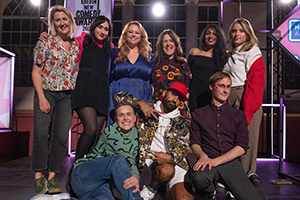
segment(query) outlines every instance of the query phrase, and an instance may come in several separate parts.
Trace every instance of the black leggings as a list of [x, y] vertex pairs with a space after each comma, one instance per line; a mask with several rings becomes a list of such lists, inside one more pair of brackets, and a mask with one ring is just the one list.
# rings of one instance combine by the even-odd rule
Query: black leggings
[[101, 129], [102, 129], [107, 117], [98, 113], [98, 115], [97, 116], [97, 112], [94, 108], [90, 107], [84, 107], [77, 110], [76, 111], [83, 125], [84, 130], [83, 131], [78, 141], [77, 146], [75, 160], [82, 158], [88, 153], [92, 150], [92, 149], [97, 143], [100, 137], [101, 133]]

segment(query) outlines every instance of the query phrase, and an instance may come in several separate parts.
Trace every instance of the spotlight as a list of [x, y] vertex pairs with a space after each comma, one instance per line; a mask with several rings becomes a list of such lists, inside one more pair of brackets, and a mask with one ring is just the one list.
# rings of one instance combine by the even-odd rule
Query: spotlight
[[31, 3], [36, 6], [40, 5], [40, 0], [31, 0]]
[[292, 1], [290, 0], [280, 0], [284, 3], [290, 3]]
[[153, 6], [152, 10], [153, 14], [157, 17], [161, 17], [165, 12], [165, 6], [161, 3], [157, 3]]

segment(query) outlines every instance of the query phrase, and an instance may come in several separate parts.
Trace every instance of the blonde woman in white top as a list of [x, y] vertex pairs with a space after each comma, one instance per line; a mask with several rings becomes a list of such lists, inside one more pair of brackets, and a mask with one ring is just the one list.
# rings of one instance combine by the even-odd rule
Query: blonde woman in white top
[[262, 116], [262, 106], [265, 81], [265, 68], [261, 51], [258, 46], [258, 40], [249, 21], [242, 18], [238, 18], [233, 22], [229, 28], [229, 56], [228, 61], [225, 65], [223, 71], [229, 74], [232, 80], [232, 86], [231, 93], [228, 99], [228, 103], [237, 109], [243, 110], [247, 118], [249, 134], [249, 148], [246, 153], [246, 154], [241, 157], [242, 164], [247, 175], [250, 176], [256, 172], [256, 163], [258, 143], [259, 133]]

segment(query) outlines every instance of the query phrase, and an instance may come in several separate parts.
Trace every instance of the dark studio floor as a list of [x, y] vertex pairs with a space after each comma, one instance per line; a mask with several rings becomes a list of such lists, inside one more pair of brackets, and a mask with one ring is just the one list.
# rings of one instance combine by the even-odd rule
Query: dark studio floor
[[[25, 157], [13, 160], [0, 163], [0, 200], [29, 200], [34, 194], [34, 188], [32, 183], [33, 177], [33, 173], [30, 168], [30, 157]], [[278, 185], [270, 183], [270, 180], [279, 179], [276, 172], [278, 168], [278, 160], [273, 161], [258, 161], [257, 173], [260, 177], [266, 189], [269, 200], [289, 200], [300, 199], [300, 187], [299, 183], [295, 183], [286, 185]], [[63, 164], [62, 171], [57, 177], [61, 184], [62, 192], [66, 192], [65, 185], [67, 174], [69, 169], [73, 163], [74, 157], [66, 157]], [[283, 162], [283, 172], [289, 174], [300, 175], [300, 164], [296, 164], [287, 162]], [[225, 194], [225, 189], [217, 187], [217, 196], [216, 196], [218, 200], [226, 199]], [[169, 194], [162, 192], [156, 195], [155, 200], [160, 200], [169, 199]], [[147, 178], [147, 172], [142, 176], [141, 182], [145, 183], [149, 181], [149, 178]]]

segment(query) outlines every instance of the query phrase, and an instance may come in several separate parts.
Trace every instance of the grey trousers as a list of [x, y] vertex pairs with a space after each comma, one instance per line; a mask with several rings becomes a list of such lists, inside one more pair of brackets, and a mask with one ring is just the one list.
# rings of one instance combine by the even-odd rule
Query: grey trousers
[[251, 183], [251, 182], [246, 175], [240, 163], [237, 159], [213, 168], [210, 171], [207, 166], [202, 172], [201, 170], [197, 171], [190, 170], [188, 174], [189, 176], [188, 178], [191, 182], [197, 191], [203, 194], [208, 193], [206, 194], [213, 193], [215, 189], [215, 182], [219, 182], [223, 184], [230, 190], [237, 200], [258, 200], [267, 199], [263, 185], [259, 182], [255, 182], [255, 185]]
[[[250, 124], [248, 125], [249, 137], [249, 148], [246, 153], [245, 155], [241, 156], [241, 162], [244, 169], [247, 175], [251, 174], [256, 172], [257, 163], [256, 161], [257, 157], [258, 145], [260, 129], [260, 126], [262, 118], [262, 107], [260, 107], [254, 114]], [[241, 109], [242, 103], [242, 99], [244, 91], [244, 86], [239, 86], [231, 89], [231, 91], [230, 95], [228, 99], [228, 104], [232, 106], [237, 109]]]
[[61, 171], [61, 166], [67, 150], [66, 145], [68, 135], [72, 120], [71, 95], [71, 91], [63, 92], [64, 91], [58, 92], [48, 91], [44, 90], [45, 97], [49, 101], [51, 109], [50, 113], [44, 113], [40, 111], [39, 104], [39, 100], [37, 95], [35, 92], [34, 99], [34, 118], [33, 116], [34, 124], [33, 143], [32, 152], [32, 169], [36, 172], [47, 170], [57, 173]]

